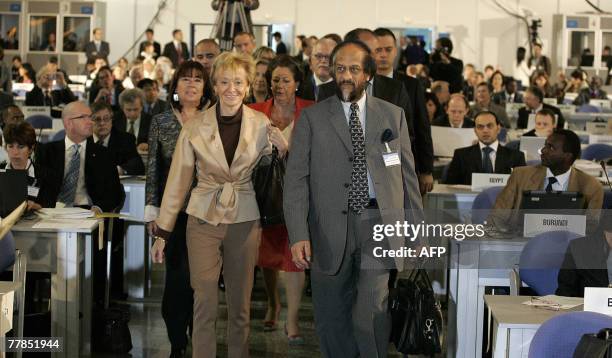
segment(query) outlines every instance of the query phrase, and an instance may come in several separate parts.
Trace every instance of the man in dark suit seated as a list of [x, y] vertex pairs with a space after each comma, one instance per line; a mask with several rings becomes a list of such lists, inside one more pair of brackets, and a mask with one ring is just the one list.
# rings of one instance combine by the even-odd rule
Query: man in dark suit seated
[[502, 127], [495, 113], [487, 111], [480, 111], [474, 119], [475, 125], [474, 130], [478, 139], [478, 143], [468, 147], [456, 149], [448, 170], [446, 184], [457, 184], [472, 185], [472, 173], [486, 173], [511, 174], [512, 168], [526, 165], [524, 154], [520, 151], [507, 148], [501, 145], [498, 140], [498, 135]]
[[154, 53], [153, 58], [156, 59], [161, 55], [161, 47], [160, 43], [154, 40], [154, 30], [150, 28], [146, 29], [145, 34], [146, 40], [141, 42], [139, 46], [139, 50], [138, 54], [140, 55], [141, 53], [145, 51], [145, 48], [148, 43], [153, 44], [154, 49]]
[[104, 58], [108, 64], [108, 57], [110, 53], [110, 46], [108, 42], [102, 40], [103, 38], [103, 32], [101, 28], [95, 28], [92, 33], [93, 33], [94, 40], [89, 42], [85, 45], [84, 50], [86, 54], [86, 58], [89, 59], [98, 57], [100, 58]]
[[159, 99], [159, 90], [157, 81], [146, 78], [138, 82], [137, 87], [142, 90], [145, 98], [144, 107], [143, 111], [147, 114], [152, 117], [164, 111], [168, 108], [168, 102]]
[[375, 52], [375, 57], [377, 65], [377, 74], [391, 78], [402, 82], [407, 93], [414, 113], [413, 117], [408, 119], [413, 121], [414, 135], [412, 146], [415, 158], [416, 170], [419, 177], [420, 189], [422, 193], [430, 191], [433, 187], [433, 163], [434, 159], [430, 123], [427, 116], [427, 112], [425, 107], [424, 90], [419, 80], [408, 76], [404, 73], [394, 70], [393, 66], [398, 53], [395, 35], [389, 29], [383, 28], [379, 28], [374, 31], [377, 37], [378, 46]]
[[434, 119], [431, 125], [434, 126], [438, 126], [458, 128], [474, 128], [474, 121], [467, 116], [469, 108], [469, 104], [466, 98], [460, 94], [453, 94], [450, 98], [446, 112], [446, 113]]
[[537, 112], [535, 119], [535, 128], [529, 131], [524, 133], [523, 136], [534, 136], [547, 138], [548, 136], [552, 134], [555, 128], [556, 118], [554, 113], [548, 109], [545, 108]]
[[524, 99], [525, 107], [519, 109], [518, 114], [517, 129], [524, 129], [528, 127], [529, 117], [532, 113], [534, 115], [539, 111], [544, 108], [551, 110], [557, 117], [557, 128], [562, 129], [565, 123], [562, 113], [557, 107], [543, 103], [544, 97], [543, 91], [533, 85], [524, 92]]
[[[97, 213], [113, 211], [123, 205], [125, 194], [115, 166], [106, 148], [93, 142], [92, 135], [93, 123], [91, 117], [91, 110], [85, 102], [72, 102], [65, 107], [62, 114], [66, 135], [63, 140], [47, 143], [41, 148], [39, 162], [43, 166], [48, 177], [41, 185], [38, 198], [46, 198], [38, 203], [44, 207], [56, 207], [56, 203], [70, 207], [77, 206], [90, 209]], [[94, 294], [95, 301], [100, 302], [104, 296], [105, 270], [106, 255], [103, 250], [97, 251], [93, 258]], [[96, 241], [98, 236], [94, 235]]]
[[600, 226], [593, 234], [582, 238], [571, 240], [566, 251], [565, 257], [558, 275], [558, 286], [556, 291], [556, 295], [574, 297], [584, 297], [584, 287], [608, 287], [612, 282], [612, 216], [608, 213], [603, 213], [600, 219]]
[[545, 144], [541, 151], [541, 165], [527, 166], [515, 168], [508, 180], [507, 184], [497, 198], [491, 215], [488, 221], [501, 228], [523, 226], [519, 223], [520, 215], [519, 210], [522, 206], [523, 192], [528, 191], [561, 191], [578, 192], [582, 194], [584, 199], [583, 209], [587, 209], [587, 223], [598, 220], [603, 202], [603, 187], [595, 178], [584, 172], [573, 167], [575, 160], [579, 159], [581, 151], [580, 139], [574, 132], [563, 129], [556, 129], [546, 140]]
[[112, 108], [106, 103], [101, 102], [92, 104], [92, 119], [94, 123], [93, 130], [93, 138], [94, 142], [107, 148], [110, 155], [117, 168], [119, 175], [144, 175], [144, 167], [142, 159], [138, 153], [135, 144], [136, 140], [133, 134], [126, 133], [118, 130], [113, 127], [113, 115]]
[[173, 40], [164, 45], [164, 49], [162, 55], [169, 58], [172, 63], [174, 68], [177, 68], [182, 62], [186, 61], [190, 58], [190, 54], [187, 45], [183, 40], [183, 35], [182, 30], [176, 29], [172, 31]]
[[310, 69], [309, 74], [300, 84], [297, 95], [303, 99], [317, 101], [319, 86], [334, 81], [331, 75], [330, 60], [330, 56], [336, 44], [333, 40], [324, 38], [323, 38], [316, 41], [308, 61]]
[[119, 97], [121, 110], [114, 119], [114, 126], [117, 130], [131, 134], [136, 138], [137, 147], [139, 151], [148, 151], [148, 145], [149, 130], [151, 121], [151, 116], [143, 112], [145, 97], [143, 91], [138, 88], [124, 90]]
[[111, 106], [115, 112], [119, 111], [119, 96], [124, 89], [120, 81], [116, 80], [115, 79], [111, 69], [107, 66], [103, 66], [99, 70], [91, 88], [89, 96], [89, 103], [92, 104], [95, 102], [103, 101]]
[[493, 94], [493, 103], [504, 106], [508, 103], [523, 103], [523, 97], [521, 93], [517, 92], [517, 87], [516, 80], [510, 77], [505, 80], [504, 86], [505, 90], [499, 93]]
[[50, 72], [46, 67], [37, 73], [37, 83], [30, 92], [26, 93], [25, 104], [27, 106], [46, 106], [50, 107], [64, 105], [77, 100], [76, 96], [75, 96], [67, 85], [63, 73], [58, 71], [56, 72]]

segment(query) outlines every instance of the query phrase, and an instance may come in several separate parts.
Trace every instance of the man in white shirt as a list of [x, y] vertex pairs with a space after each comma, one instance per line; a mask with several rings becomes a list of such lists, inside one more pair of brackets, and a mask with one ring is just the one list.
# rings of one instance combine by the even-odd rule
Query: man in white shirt
[[309, 60], [310, 73], [300, 85], [300, 88], [298, 94], [300, 98], [316, 101], [318, 96], [318, 86], [333, 81], [330, 70], [330, 56], [336, 44], [333, 40], [326, 38], [318, 39]]

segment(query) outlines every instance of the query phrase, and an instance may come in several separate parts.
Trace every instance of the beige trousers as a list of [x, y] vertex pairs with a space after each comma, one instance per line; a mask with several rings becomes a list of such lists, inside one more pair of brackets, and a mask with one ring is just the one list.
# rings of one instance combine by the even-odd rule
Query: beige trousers
[[224, 277], [226, 298], [228, 309], [228, 323], [227, 334], [228, 358], [244, 358], [249, 356], [248, 345], [250, 314], [250, 302], [255, 266], [257, 261], [260, 238], [260, 225], [258, 220], [240, 223], [211, 225], [190, 215], [187, 225], [187, 247], [189, 262], [191, 285], [194, 291], [194, 307], [192, 345], [194, 358], [216, 358], [216, 332], [215, 328], [218, 311], [218, 281], [222, 264]]

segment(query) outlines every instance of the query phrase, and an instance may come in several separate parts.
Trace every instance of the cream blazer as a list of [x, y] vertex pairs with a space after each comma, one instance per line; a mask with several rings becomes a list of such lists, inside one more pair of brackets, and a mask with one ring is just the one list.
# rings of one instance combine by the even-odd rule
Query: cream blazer
[[159, 227], [167, 231], [173, 231], [178, 213], [182, 209], [186, 195], [192, 186], [195, 174], [197, 183], [191, 190], [191, 195], [186, 209], [187, 213], [212, 225], [236, 223], [257, 220], [260, 216], [251, 177], [253, 170], [261, 157], [272, 153], [272, 146], [268, 138], [267, 131], [268, 117], [243, 105], [243, 114], [239, 140], [232, 163], [228, 165], [218, 128], [215, 105], [204, 112], [200, 117], [194, 118], [185, 124], [180, 133], [173, 156], [160, 210], [160, 215], [156, 221]]

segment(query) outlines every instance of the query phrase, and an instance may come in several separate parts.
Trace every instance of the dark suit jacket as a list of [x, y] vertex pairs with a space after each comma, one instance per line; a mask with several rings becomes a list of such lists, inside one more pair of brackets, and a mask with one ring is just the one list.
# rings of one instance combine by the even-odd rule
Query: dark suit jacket
[[445, 81], [449, 83], [449, 87], [450, 93], [456, 93], [462, 91], [463, 79], [463, 64], [462, 60], [450, 56], [450, 64], [445, 64], [441, 62], [432, 62], [430, 65], [430, 76], [434, 81], [439, 80]]
[[[87, 143], [85, 157], [85, 186], [94, 206], [98, 206], [105, 212], [109, 212], [122, 205], [125, 197], [125, 193], [119, 179], [117, 170], [106, 148], [94, 143], [90, 138]], [[44, 144], [40, 152], [39, 164], [46, 168], [46, 172], [49, 177], [40, 187], [39, 202], [43, 207], [54, 207], [61, 190], [64, 176], [65, 154], [65, 144], [64, 140]]]
[[[456, 149], [448, 170], [446, 184], [458, 184], [471, 185], [472, 181], [472, 173], [482, 173], [482, 153], [478, 144], [467, 147]], [[497, 150], [494, 166], [494, 172], [498, 174], [510, 174], [512, 168], [526, 165], [524, 154], [517, 150], [513, 150], [505, 147], [500, 144]]]
[[[372, 93], [374, 97], [382, 99], [403, 109], [405, 114], [411, 143], [415, 143], [415, 134], [413, 124], [414, 113], [408, 93], [401, 82], [384, 76], [375, 75], [373, 84]], [[333, 81], [319, 86], [318, 101], [319, 102], [336, 95], [336, 90], [337, 86], [335, 81]], [[414, 154], [414, 145], [413, 147], [413, 155], [420, 155], [420, 153]]]
[[[149, 131], [151, 123], [151, 116], [143, 112], [141, 114], [140, 123], [138, 131], [138, 136], [136, 139], [136, 144], [148, 143]], [[122, 111], [115, 113], [115, 117], [113, 120], [113, 127], [119, 131], [126, 133], [128, 128], [127, 124], [127, 120], [125, 116]]]
[[14, 100], [12, 94], [7, 93], [0, 91], [0, 111], [4, 109], [10, 105], [14, 104]]
[[[161, 56], [161, 46], [159, 42], [155, 41], [153, 43], [155, 55], [154, 56], [155, 59], [157, 59], [157, 57]], [[145, 49], [145, 45], [149, 42], [147, 41], [142, 41], [139, 46], [139, 50], [138, 54], [139, 56]]]
[[286, 45], [285, 45], [283, 41], [279, 42], [276, 48], [276, 54], [287, 54], [288, 52]]
[[[506, 93], [507, 92], [503, 91], [498, 93], [493, 94], [492, 99], [492, 101], [496, 104], [501, 105], [505, 105], [507, 102]], [[517, 92], [514, 95], [513, 102], [511, 103], [523, 103], [523, 97], [521, 93]]]
[[533, 129], [531, 130], [526, 132], [521, 135], [523, 136], [533, 137], [537, 136], [535, 130], [535, 129]]
[[51, 98], [51, 103], [45, 102], [45, 96], [41, 88], [35, 85], [31, 92], [26, 93], [25, 102], [25, 106], [56, 106], [62, 104], [67, 104], [77, 100], [76, 96], [72, 92], [68, 87], [66, 87], [60, 90], [54, 90], [50, 92]]
[[[448, 116], [445, 112], [443, 115], [437, 117], [432, 121], [431, 125], [434, 126], [438, 126], [449, 127], [451, 126], [449, 120]], [[465, 117], [463, 123], [462, 128], [474, 128], [475, 124], [473, 120], [468, 117]]]
[[[116, 80], [114, 82], [114, 89], [115, 87], [114, 96], [114, 101], [115, 105], [112, 106], [114, 111], [117, 111], [119, 108], [119, 96], [124, 89], [120, 81]], [[93, 85], [90, 90], [89, 99], [89, 103], [92, 104], [96, 98], [100, 89], [100, 87], [96, 85]]]
[[[531, 110], [527, 109], [527, 107], [523, 107], [519, 109], [518, 114], [517, 125], [517, 129], [523, 129], [527, 128], [529, 117]], [[557, 128], [562, 129], [565, 121], [561, 111], [557, 107], [544, 103], [542, 107], [553, 111], [557, 116]]]
[[101, 57], [105, 59], [108, 63], [108, 56], [110, 52], [110, 48], [109, 43], [105, 41], [101, 41], [100, 47], [100, 51], [97, 51], [94, 41], [90, 41], [85, 45], [84, 50], [86, 54], [87, 59], [89, 59], [93, 57]]
[[131, 134], [120, 131], [112, 127], [107, 149], [115, 165], [120, 167], [126, 171], [128, 175], [144, 175], [144, 165], [142, 159], [137, 151], [135, 137]]
[[[172, 61], [174, 68], [177, 68], [179, 64], [179, 55], [177, 51], [173, 41], [171, 41], [165, 44], [162, 56], [168, 57]], [[190, 57], [189, 51], [186, 43], [182, 41], [181, 45], [182, 51], [181, 55], [182, 55], [183, 60], [187, 61]]]
[[152, 117], [156, 115], [165, 111], [168, 107], [168, 103], [162, 100], [157, 100], [149, 110], [147, 113]]
[[418, 80], [398, 71], [394, 71], [393, 75], [393, 79], [398, 80], [403, 83], [409, 98], [414, 112], [413, 121], [414, 135], [413, 148], [413, 152], [415, 156], [416, 173], [432, 173], [434, 156], [433, 153], [433, 147], [431, 135], [431, 125], [428, 119], [424, 96], [425, 92], [419, 80]]
[[580, 238], [570, 241], [566, 253], [565, 258], [558, 275], [558, 287], [556, 291], [556, 295], [575, 297], [583, 297], [585, 287], [608, 287], [609, 281], [608, 277], [607, 258], [609, 249], [602, 232], [597, 232], [593, 236]]

